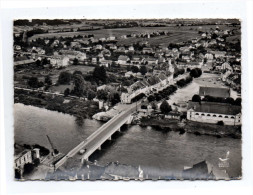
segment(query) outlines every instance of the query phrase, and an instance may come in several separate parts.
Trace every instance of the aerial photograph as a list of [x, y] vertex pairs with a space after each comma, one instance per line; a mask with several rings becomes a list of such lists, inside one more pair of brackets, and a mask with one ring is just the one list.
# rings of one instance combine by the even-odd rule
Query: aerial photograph
[[235, 180], [242, 179], [242, 155], [241, 58], [241, 21], [237, 19], [169, 19], [38, 19], [18, 19], [13, 21], [13, 89], [14, 93], [13, 112], [14, 117], [13, 164], [13, 173], [15, 181], [34, 180], [186, 180]]

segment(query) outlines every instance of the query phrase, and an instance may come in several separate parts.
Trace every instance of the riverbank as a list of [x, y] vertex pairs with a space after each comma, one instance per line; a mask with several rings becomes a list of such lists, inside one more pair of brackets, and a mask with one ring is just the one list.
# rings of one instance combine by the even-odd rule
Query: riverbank
[[188, 133], [192, 133], [198, 136], [205, 135], [215, 136], [215, 137], [219, 138], [226, 137], [230, 137], [236, 139], [241, 139], [241, 126], [229, 126], [223, 125], [209, 124], [196, 122], [192, 121], [188, 121], [180, 122], [179, 120], [173, 119], [165, 119], [145, 117], [140, 120], [140, 126], [150, 126], [159, 131], [166, 132], [164, 133], [171, 131], [177, 131], [181, 134]]
[[64, 97], [58, 96], [53, 97], [52, 95], [49, 95], [37, 92], [32, 92], [26, 91], [19, 89], [15, 89], [14, 92], [14, 103], [21, 103], [25, 105], [30, 105], [50, 110], [72, 115], [76, 117], [84, 119], [89, 118], [89, 119], [95, 114], [100, 111], [97, 102], [87, 100], [87, 101], [82, 100], [78, 99], [65, 99]]

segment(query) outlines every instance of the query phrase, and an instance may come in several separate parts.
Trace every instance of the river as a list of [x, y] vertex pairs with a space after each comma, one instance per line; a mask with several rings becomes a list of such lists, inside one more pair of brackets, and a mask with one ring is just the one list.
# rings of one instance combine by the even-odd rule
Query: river
[[[130, 126], [113, 138], [114, 139], [99, 152], [95, 153], [92, 158], [98, 160], [98, 164], [105, 164], [109, 162], [114, 162], [119, 161], [120, 163], [137, 166], [140, 165], [146, 175], [153, 176], [168, 174], [171, 170], [175, 176], [181, 172], [185, 166], [190, 166], [201, 161], [207, 160], [217, 166], [218, 158], [225, 157], [226, 152], [230, 150], [230, 167], [228, 171], [230, 177], [238, 177], [241, 173], [241, 140], [229, 138], [218, 138], [210, 136], [197, 136], [193, 134], [186, 134], [181, 135], [177, 132], [170, 132], [165, 134], [155, 130], [150, 127], [142, 127], [135, 125]], [[90, 120], [86, 119], [82, 127], [78, 126], [75, 121], [75, 117], [70, 115], [31, 106], [27, 106], [22, 104], [14, 104], [14, 111], [15, 142], [21, 144], [38, 144], [50, 148], [46, 135], [49, 135], [56, 148], [62, 153], [66, 153], [86, 138], [98, 128], [103, 124], [95, 120]]]

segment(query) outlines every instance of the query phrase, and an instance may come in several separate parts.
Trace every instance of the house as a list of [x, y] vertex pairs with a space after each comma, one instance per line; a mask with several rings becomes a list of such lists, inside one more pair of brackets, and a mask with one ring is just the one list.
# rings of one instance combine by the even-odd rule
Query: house
[[22, 176], [23, 173], [23, 169], [25, 164], [32, 163], [33, 163], [34, 159], [40, 159], [40, 149], [36, 148], [32, 149], [26, 149], [21, 152], [16, 154], [16, 150], [14, 156], [14, 165], [15, 169], [21, 170], [20, 171]]
[[127, 35], [121, 35], [120, 37], [123, 39], [127, 39]]
[[126, 50], [124, 46], [120, 46], [119, 48], [118, 46], [117, 52], [120, 52], [125, 53], [126, 51]]
[[28, 59], [26, 60], [14, 61], [14, 66], [27, 65], [35, 63], [35, 60], [33, 59]]
[[79, 42], [75, 41], [74, 41], [70, 43], [70, 47], [75, 48], [80, 48], [81, 46], [81, 44]]
[[56, 67], [62, 67], [67, 66], [69, 65], [69, 61], [70, 61], [69, 57], [60, 55], [56, 56], [54, 56], [50, 57], [50, 64]]
[[143, 54], [149, 54], [153, 53], [153, 49], [149, 47], [144, 47], [142, 51]]
[[160, 56], [158, 58], [158, 64], [163, 63], [166, 61], [164, 57]]
[[145, 60], [140, 58], [141, 57], [135, 56], [134, 56], [131, 61], [133, 65], [134, 64], [140, 64]]
[[200, 86], [199, 89], [199, 96], [203, 97], [209, 95], [207, 96], [218, 97], [225, 98], [230, 97], [230, 93], [231, 93], [229, 88], [222, 88], [212, 87], [208, 87]]
[[233, 69], [228, 62], [224, 62], [221, 66], [221, 70], [228, 70], [233, 71]]
[[224, 51], [211, 51], [211, 52], [215, 57], [216, 58], [224, 58], [226, 54], [226, 52]]
[[134, 51], [134, 47], [133, 46], [129, 46], [128, 50], [130, 51]]
[[103, 46], [99, 44], [95, 46], [95, 49], [98, 50], [102, 50], [103, 48]]
[[130, 60], [128, 56], [120, 55], [118, 58], [118, 59], [117, 63], [120, 64], [127, 64], [129, 60]]
[[180, 112], [172, 111], [170, 112], [164, 116], [165, 118], [170, 119], [175, 119], [180, 120], [181, 113]]
[[115, 36], [111, 36], [106, 39], [110, 41], [117, 39], [116, 38]]
[[117, 50], [117, 46], [113, 44], [112, 44], [108, 46], [110, 47], [109, 48], [112, 50]]
[[91, 61], [92, 64], [97, 64], [97, 58], [95, 57], [93, 57]]
[[214, 58], [213, 54], [209, 53], [206, 53], [204, 57], [208, 60], [206, 61], [212, 61]]
[[158, 63], [158, 59], [149, 57], [145, 59], [148, 63], [150, 65], [157, 65]]
[[106, 38], [100, 38], [99, 41], [103, 41], [102, 42], [106, 41]]
[[220, 120], [221, 122], [222, 120], [225, 125], [241, 125], [241, 106], [238, 106], [225, 103], [210, 102], [206, 102], [202, 101], [202, 103], [189, 101], [188, 104], [187, 116], [187, 120], [188, 120], [205, 123], [210, 123], [217, 124]]
[[75, 59], [75, 58], [79, 60], [80, 61], [85, 61], [87, 58], [86, 53], [80, 52], [81, 51], [69, 50], [60, 50], [60, 52], [61, 54], [69, 57], [71, 61], [72, 60]]
[[102, 59], [100, 61], [100, 66], [103, 66], [108, 67], [112, 64], [112, 60], [108, 60]]
[[14, 49], [18, 51], [21, 50], [21, 46], [17, 45], [16, 46], [15, 44]]

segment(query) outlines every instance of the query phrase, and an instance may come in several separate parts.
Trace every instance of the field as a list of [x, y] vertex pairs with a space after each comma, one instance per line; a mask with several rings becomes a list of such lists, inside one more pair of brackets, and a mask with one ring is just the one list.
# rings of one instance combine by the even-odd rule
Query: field
[[[197, 34], [199, 30], [203, 31], [207, 31], [211, 29], [211, 28], [215, 29], [216, 26], [212, 25], [207, 25], [205, 26], [190, 26], [170, 27], [172, 26], [164, 27], [140, 27], [126, 28], [106, 29], [94, 30], [88, 31], [70, 32], [54, 33], [38, 34], [31, 37], [28, 39], [45, 38], [51, 38], [56, 37], [56, 38], [61, 36], [64, 37], [73, 37], [73, 36], [94, 34], [95, 39], [96, 38], [100, 38], [104, 37], [115, 36], [117, 37], [123, 35], [134, 33], [150, 32], [157, 31], [167, 31], [172, 34], [171, 35], [171, 36], [176, 34], [181, 33], [182, 37], [184, 37], [183, 40], [187, 40], [192, 37], [192, 34], [194, 39], [195, 35], [196, 34]], [[230, 27], [223, 25], [219, 25], [220, 29], [235, 29], [238, 27]]]

